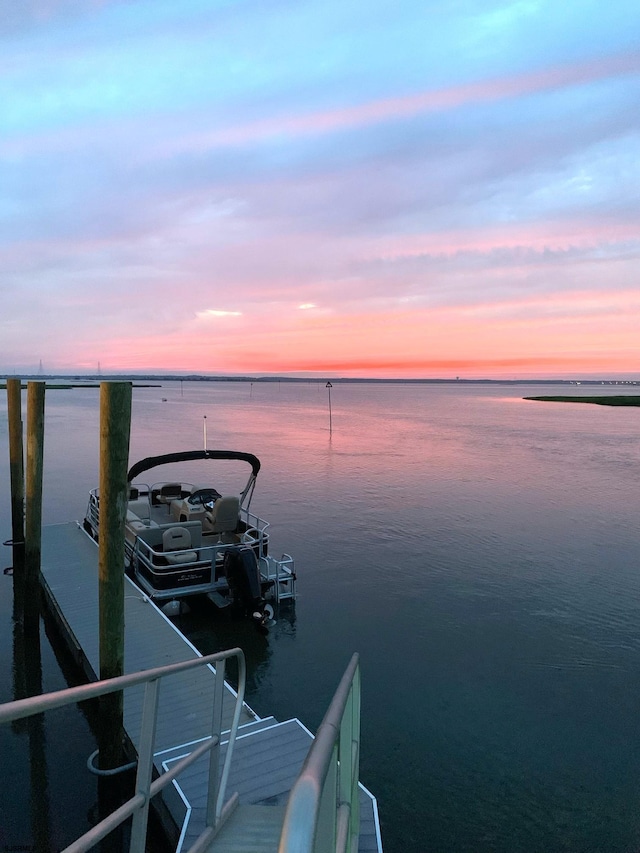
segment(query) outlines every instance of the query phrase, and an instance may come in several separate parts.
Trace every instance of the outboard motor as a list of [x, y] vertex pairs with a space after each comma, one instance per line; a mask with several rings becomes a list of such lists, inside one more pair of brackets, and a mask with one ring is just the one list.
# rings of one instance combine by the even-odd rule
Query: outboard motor
[[230, 596], [235, 608], [245, 615], [251, 616], [258, 630], [267, 634], [267, 626], [273, 616], [273, 608], [265, 601], [264, 593], [274, 582], [261, 582], [257, 560], [253, 548], [246, 546], [226, 548], [224, 555], [223, 569], [229, 588]]

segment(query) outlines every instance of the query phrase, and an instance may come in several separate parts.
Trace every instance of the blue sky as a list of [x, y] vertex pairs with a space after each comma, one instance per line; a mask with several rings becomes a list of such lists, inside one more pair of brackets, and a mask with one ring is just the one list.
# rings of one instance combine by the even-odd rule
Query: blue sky
[[640, 14], [636, 2], [514, 2], [161, 2], [0, 2], [0, 289], [5, 310], [0, 321], [0, 370], [62, 372], [135, 370], [417, 376], [622, 375], [640, 373], [640, 288], [638, 284], [640, 236]]

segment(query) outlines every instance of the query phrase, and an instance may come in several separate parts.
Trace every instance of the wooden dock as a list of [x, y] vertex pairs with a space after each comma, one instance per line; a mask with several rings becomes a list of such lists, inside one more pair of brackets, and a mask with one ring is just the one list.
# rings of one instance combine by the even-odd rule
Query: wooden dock
[[[230, 823], [242, 823], [245, 838], [256, 837], [247, 850], [275, 849], [272, 840], [277, 839], [289, 791], [298, 774], [314, 736], [296, 718], [281, 723], [271, 717], [262, 719], [245, 703], [234, 750], [228, 792], [238, 791], [240, 806]], [[42, 536], [42, 573], [45, 596], [62, 629], [65, 640], [89, 679], [96, 679], [99, 670], [98, 597], [98, 547], [76, 522], [43, 527]], [[203, 666], [194, 672], [173, 676], [160, 697], [156, 738], [155, 769], [160, 773], [170, 769], [172, 763], [189, 752], [210, 733], [215, 676]], [[161, 611], [127, 578], [125, 585], [125, 674], [201, 656], [199, 652]], [[186, 849], [204, 827], [204, 803], [206, 791], [206, 758], [202, 758], [179, 777], [165, 803], [178, 830], [177, 850]], [[375, 853], [382, 850], [375, 798], [361, 785], [359, 853]], [[134, 746], [139, 742], [143, 689], [131, 689], [124, 696], [124, 726]], [[230, 727], [236, 693], [226, 684], [223, 706], [223, 730]], [[211, 849], [221, 851], [237, 849], [225, 835], [226, 826]], [[270, 806], [257, 811], [254, 806]]]

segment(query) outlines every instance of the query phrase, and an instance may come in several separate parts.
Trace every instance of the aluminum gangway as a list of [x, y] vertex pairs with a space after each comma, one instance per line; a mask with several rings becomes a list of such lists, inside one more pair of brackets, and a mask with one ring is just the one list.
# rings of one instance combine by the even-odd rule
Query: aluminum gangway
[[[360, 714], [360, 677], [358, 655], [353, 655], [284, 806], [261, 804], [238, 807], [238, 793], [227, 794], [229, 776], [244, 698], [245, 676], [244, 656], [240, 648], [7, 703], [0, 706], [0, 725], [87, 700], [143, 686], [144, 694], [134, 795], [65, 849], [62, 853], [86, 853], [128, 819], [132, 818], [129, 853], [144, 853], [147, 837], [149, 809], [152, 800], [199, 760], [207, 756], [206, 806], [204, 824], [186, 853], [232, 853], [244, 850], [260, 853], [355, 853], [358, 847], [360, 789], [358, 781]], [[211, 716], [211, 734], [154, 780], [154, 750], [160, 682], [199, 667], [215, 668], [216, 686]], [[231, 657], [238, 662], [238, 687], [231, 729], [226, 736], [226, 748], [221, 756], [222, 723], [225, 665]]]

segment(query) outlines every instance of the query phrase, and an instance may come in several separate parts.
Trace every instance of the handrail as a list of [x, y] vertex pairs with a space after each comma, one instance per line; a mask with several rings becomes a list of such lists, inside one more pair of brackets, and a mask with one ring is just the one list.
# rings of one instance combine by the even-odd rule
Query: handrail
[[[129, 853], [144, 853], [147, 828], [149, 802], [152, 797], [173, 781], [179, 773], [205, 753], [210, 752], [206, 824], [205, 828], [193, 845], [192, 850], [204, 849], [233, 808], [237, 799], [234, 795], [225, 802], [226, 789], [233, 750], [242, 710], [246, 679], [245, 656], [240, 648], [234, 648], [226, 651], [70, 688], [47, 694], [25, 698], [0, 705], [0, 725], [47, 711], [117, 692], [145, 683], [135, 795], [66, 848], [62, 853], [85, 853], [133, 814]], [[216, 665], [211, 736], [152, 783], [154, 743], [160, 678], [206, 665]], [[222, 772], [218, 782], [218, 757], [222, 720], [222, 708], [226, 660], [236, 657], [238, 668], [238, 684], [233, 715]]]
[[360, 686], [359, 657], [356, 652], [352, 657], [321, 724], [298, 777], [291, 791], [284, 819], [278, 853], [327, 853], [331, 851], [350, 851], [357, 842], [359, 822], [358, 777], [360, 726]]

